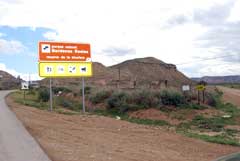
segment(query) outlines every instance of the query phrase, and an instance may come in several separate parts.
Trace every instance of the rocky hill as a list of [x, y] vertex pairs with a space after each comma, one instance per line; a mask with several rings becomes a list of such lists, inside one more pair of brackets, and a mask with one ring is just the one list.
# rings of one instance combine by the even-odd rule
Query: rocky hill
[[152, 57], [148, 57], [146, 58], [142, 58], [130, 60], [124, 62], [110, 67], [111, 69], [115, 70], [119, 69], [120, 71], [120, 76], [122, 72], [123, 74], [122, 78], [120, 79], [127, 81], [135, 81], [136, 85], [144, 86], [154, 86], [156, 87], [161, 86], [159, 87], [170, 86], [179, 87], [183, 84], [192, 84], [192, 81], [188, 78], [182, 73], [178, 71], [176, 66], [172, 64], [168, 64], [162, 61]]
[[1, 71], [0, 69], [0, 89], [2, 90], [15, 89], [20, 87], [20, 83], [22, 81], [15, 78], [15, 77], [4, 71]]
[[192, 78], [192, 80], [196, 81], [200, 81], [202, 80], [210, 84], [218, 84], [233, 83], [240, 83], [240, 75], [235, 75], [233, 76], [206, 76], [199, 78]]
[[[98, 86], [116, 87], [123, 88], [138, 88], [143, 87], [152, 88], [156, 88], [175, 87], [180, 88], [182, 84], [191, 84], [194, 82], [191, 80], [182, 73], [178, 71], [176, 66], [172, 64], [168, 64], [162, 61], [152, 57], [148, 57], [146, 58], [140, 58], [126, 61], [119, 64], [107, 67], [100, 63], [94, 62], [93, 65], [93, 77], [86, 79], [87, 84]], [[81, 78], [63, 78], [59, 79], [54, 79], [54, 85], [58, 86], [71, 85], [80, 85], [81, 81]], [[41, 80], [41, 84], [46, 84], [48, 83], [47, 79]]]

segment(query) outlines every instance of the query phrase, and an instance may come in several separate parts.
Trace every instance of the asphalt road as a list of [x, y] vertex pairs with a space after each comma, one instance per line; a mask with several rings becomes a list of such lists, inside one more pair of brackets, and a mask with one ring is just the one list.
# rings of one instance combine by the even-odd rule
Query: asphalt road
[[236, 153], [234, 154], [233, 154], [220, 158], [217, 160], [215, 161], [240, 161], [240, 153]]
[[0, 91], [0, 161], [50, 161], [50, 160], [37, 143], [34, 139], [27, 131], [22, 124], [16, 117], [14, 113], [10, 111], [5, 102], [4, 97], [11, 91]]

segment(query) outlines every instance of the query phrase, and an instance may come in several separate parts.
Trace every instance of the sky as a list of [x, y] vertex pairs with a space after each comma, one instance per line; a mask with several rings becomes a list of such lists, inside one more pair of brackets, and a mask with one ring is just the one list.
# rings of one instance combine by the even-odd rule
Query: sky
[[147, 57], [154, 57], [167, 63], [176, 64], [178, 69], [186, 75], [190, 77], [234, 75], [240, 75], [240, 0], [141, 0], [45, 0], [0, 0], [0, 69], [8, 72], [15, 76], [19, 75], [24, 79], [28, 79], [29, 75], [32, 80], [41, 78], [38, 75], [38, 53], [37, 46], [39, 41], [62, 41], [84, 43], [91, 43], [92, 61], [99, 62], [107, 66], [113, 65], [129, 59]]

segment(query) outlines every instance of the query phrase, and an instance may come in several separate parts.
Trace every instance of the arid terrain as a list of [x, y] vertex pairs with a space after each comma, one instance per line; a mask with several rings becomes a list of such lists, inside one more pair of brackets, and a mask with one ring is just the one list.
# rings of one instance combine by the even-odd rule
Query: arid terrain
[[218, 90], [219, 88], [222, 92], [223, 90], [223, 99], [225, 102], [229, 102], [232, 103], [240, 108], [240, 90], [238, 89], [229, 88], [221, 86], [218, 86]]
[[8, 96], [7, 101], [8, 104], [29, 131], [35, 138], [53, 161], [105, 161], [109, 160], [116, 161], [210, 161], [224, 155], [239, 151], [240, 147], [236, 147], [211, 143], [185, 137], [180, 135], [169, 129], [162, 127], [156, 127], [139, 125], [111, 118], [101, 116], [89, 115], [64, 115], [37, 109], [17, 104]]

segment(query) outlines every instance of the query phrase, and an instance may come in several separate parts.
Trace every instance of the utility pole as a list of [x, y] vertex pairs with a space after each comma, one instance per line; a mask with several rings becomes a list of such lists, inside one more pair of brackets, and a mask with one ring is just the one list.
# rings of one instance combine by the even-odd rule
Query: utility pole
[[120, 67], [118, 67], [118, 83], [117, 88], [120, 88]]
[[31, 83], [30, 72], [29, 75], [28, 85], [30, 88]]

